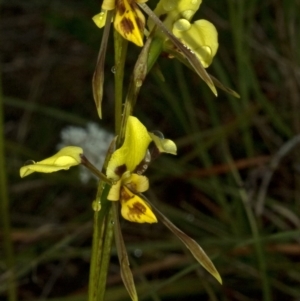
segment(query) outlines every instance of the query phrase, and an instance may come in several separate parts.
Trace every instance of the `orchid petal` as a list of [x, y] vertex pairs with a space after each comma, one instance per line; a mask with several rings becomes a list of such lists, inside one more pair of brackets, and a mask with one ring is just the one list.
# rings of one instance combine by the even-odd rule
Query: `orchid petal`
[[140, 175], [136, 174], [132, 174], [130, 178], [129, 179], [124, 181], [124, 185], [128, 186], [133, 192], [144, 192], [148, 190], [149, 188], [149, 181], [147, 177], [145, 176]]
[[216, 29], [213, 24], [206, 20], [200, 20], [196, 21], [192, 24], [188, 21], [184, 19], [178, 19], [174, 24], [173, 29], [173, 33], [177, 38], [181, 40], [184, 45], [185, 45], [193, 51], [201, 62], [204, 68], [206, 68], [211, 64], [212, 60], [216, 53], [218, 48], [218, 34]]
[[52, 156], [39, 162], [36, 162], [32, 164], [26, 165], [20, 168], [20, 175], [22, 178], [34, 172], [38, 172], [47, 173], [55, 172], [61, 170], [68, 170], [70, 167], [78, 165], [81, 163], [81, 156], [83, 153], [83, 149], [79, 147], [73, 146], [69, 146], [61, 149], [59, 152]]
[[122, 216], [127, 220], [132, 222], [143, 223], [155, 223], [158, 221], [157, 220], [149, 205], [142, 199], [137, 195], [136, 195], [126, 187], [124, 185], [121, 189], [121, 207], [122, 205], [121, 212]]
[[149, 134], [159, 151], [160, 152], [162, 152], [171, 154], [176, 155], [177, 153], [177, 149], [176, 145], [172, 140], [168, 139], [161, 138], [156, 135], [152, 133], [149, 133]]
[[134, 1], [122, 0], [116, 6], [116, 12], [114, 22], [115, 29], [126, 39], [134, 43], [138, 46], [143, 46], [143, 38], [145, 23], [145, 18], [144, 16]]
[[105, 26], [107, 15], [107, 10], [102, 10], [101, 12], [92, 17], [92, 19], [96, 25], [97, 27], [101, 28]]
[[120, 198], [121, 181], [122, 180], [119, 180], [116, 184], [112, 185], [108, 194], [107, 199], [111, 201], [118, 201]]
[[135, 117], [129, 116], [126, 127], [125, 138], [123, 145], [113, 153], [107, 167], [107, 177], [111, 179], [116, 179], [117, 181], [120, 177], [126, 170], [132, 172], [140, 162], [144, 159], [147, 149], [149, 145], [152, 140], [144, 125]]

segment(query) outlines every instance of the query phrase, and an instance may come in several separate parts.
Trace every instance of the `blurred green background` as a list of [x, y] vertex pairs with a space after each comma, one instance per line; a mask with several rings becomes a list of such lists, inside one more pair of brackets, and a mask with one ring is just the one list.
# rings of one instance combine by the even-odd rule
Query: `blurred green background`
[[[161, 225], [137, 225], [122, 220], [122, 227], [139, 295], [141, 300], [232, 300], [241, 301], [268, 300], [281, 301], [300, 301], [300, 32], [300, 1], [296, 0], [242, 0], [204, 1], [194, 20], [204, 18], [214, 23], [218, 30], [220, 47], [214, 62], [208, 71], [242, 96], [238, 100], [220, 91], [217, 99], [194, 73], [176, 61], [162, 56], [159, 60], [159, 67], [165, 78], [163, 83], [155, 70], [149, 74], [142, 88], [136, 107], [136, 115], [152, 130], [159, 130], [178, 144], [178, 157], [163, 155], [149, 167], [147, 172], [152, 188], [146, 195], [177, 225], [190, 236], [197, 240], [213, 261], [225, 282], [222, 287], [194, 261], [183, 245]], [[39, 160], [53, 154], [60, 139], [60, 131], [68, 125], [83, 126], [92, 120], [108, 131], [113, 131], [113, 46], [110, 40], [106, 64], [105, 95], [103, 106], [103, 121], [98, 119], [92, 95], [91, 80], [97, 57], [102, 33], [92, 22], [91, 17], [100, 11], [100, 3], [93, 1], [1, 0], [0, 38], [4, 143], [7, 184], [8, 200], [2, 197], [2, 221], [6, 221], [5, 207], [8, 201], [11, 223], [11, 236], [14, 252], [9, 260], [16, 265], [18, 300], [86, 300], [87, 291], [93, 214], [91, 204], [96, 192], [96, 182], [81, 184], [78, 178], [78, 169], [48, 175], [36, 174], [24, 179], [19, 179], [19, 168], [29, 159]], [[112, 256], [107, 288], [107, 300], [130, 300], [120, 278], [115, 249]], [[1, 231], [0, 280], [0, 300], [7, 300], [7, 245], [3, 244], [4, 231]], [[130, 44], [126, 69], [125, 88], [139, 51], [136, 46]], [[157, 1], [149, 0], [149, 6], [154, 7]]]

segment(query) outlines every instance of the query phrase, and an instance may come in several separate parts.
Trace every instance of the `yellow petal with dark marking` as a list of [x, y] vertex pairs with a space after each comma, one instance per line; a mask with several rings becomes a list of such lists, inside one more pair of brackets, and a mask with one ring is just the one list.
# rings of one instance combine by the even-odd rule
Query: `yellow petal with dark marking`
[[133, 222], [142, 223], [156, 223], [157, 219], [153, 212], [148, 204], [138, 196], [131, 192], [127, 187], [123, 186], [121, 189], [121, 213], [123, 217], [124, 218], [129, 221]]
[[125, 185], [129, 188], [134, 192], [144, 192], [148, 190], [149, 188], [149, 182], [148, 177], [137, 174], [133, 173], [135, 174], [131, 174], [129, 178], [123, 180], [122, 178], [123, 185]]
[[126, 39], [134, 43], [138, 46], [143, 46], [143, 39], [145, 23], [145, 18], [135, 2], [131, 0], [116, 0], [116, 10], [114, 24], [116, 30]]
[[136, 117], [130, 116], [128, 119], [126, 127], [125, 138], [123, 145], [113, 153], [107, 167], [107, 171], [106, 174], [109, 179], [118, 180], [123, 173], [127, 171], [133, 172], [137, 165], [142, 161], [145, 156], [147, 149], [149, 145], [152, 140], [146, 128]]
[[101, 7], [104, 10], [111, 10], [115, 8], [115, 4], [116, 0], [104, 0]]

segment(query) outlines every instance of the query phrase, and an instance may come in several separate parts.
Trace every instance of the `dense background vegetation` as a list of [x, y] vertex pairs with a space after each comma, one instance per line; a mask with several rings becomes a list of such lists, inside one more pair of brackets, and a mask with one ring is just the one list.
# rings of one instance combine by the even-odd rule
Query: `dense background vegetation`
[[[122, 228], [141, 300], [235, 300], [239, 301], [266, 300], [300, 300], [300, 53], [300, 0], [267, 0], [263, 1], [245, 0], [210, 1], [206, 0], [194, 19], [205, 18], [214, 23], [219, 31], [220, 48], [209, 72], [240, 93], [242, 99], [235, 99], [220, 91], [217, 99], [194, 73], [176, 61], [162, 56], [158, 62], [165, 79], [163, 83], [155, 71], [151, 72], [142, 88], [135, 112], [150, 129], [158, 129], [178, 144], [178, 157], [163, 156], [153, 163], [147, 173], [152, 184], [148, 195], [174, 223], [199, 242], [214, 262], [224, 281], [222, 287], [194, 261], [183, 246], [161, 225], [137, 225], [122, 220]], [[7, 175], [12, 238], [17, 275], [19, 300], [86, 300], [91, 240], [92, 201], [96, 191], [95, 181], [80, 185], [77, 169], [50, 175], [37, 174], [21, 180], [18, 169], [28, 159], [40, 160], [54, 153], [59, 142], [61, 129], [69, 125], [83, 126], [91, 120], [109, 131], [113, 131], [113, 51], [110, 43], [106, 67], [106, 93], [103, 108], [103, 120], [99, 121], [92, 98], [91, 81], [102, 33], [91, 21], [91, 17], [99, 11], [100, 4], [95, 1], [1, 0], [1, 35], [0, 40], [2, 89], [4, 108], [5, 160]], [[107, 301], [129, 299], [120, 278], [118, 262], [114, 250], [108, 280]], [[4, 244], [1, 243], [0, 270], [0, 300], [7, 300], [6, 292]], [[139, 49], [130, 44], [126, 75], [128, 80]], [[156, 1], [150, 0], [149, 5], [153, 7]]]

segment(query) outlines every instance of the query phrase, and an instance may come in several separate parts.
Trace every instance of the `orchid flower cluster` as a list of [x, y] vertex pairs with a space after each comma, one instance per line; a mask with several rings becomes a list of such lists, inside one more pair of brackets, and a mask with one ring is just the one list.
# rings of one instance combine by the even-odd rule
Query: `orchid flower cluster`
[[[162, 52], [168, 53], [170, 58], [175, 57], [197, 73], [200, 77], [209, 86], [213, 93], [217, 95], [216, 86], [236, 96], [234, 91], [224, 86], [216, 79], [208, 74], [205, 69], [210, 65], [218, 49], [218, 42], [217, 31], [213, 24], [205, 20], [199, 20], [191, 23], [192, 18], [199, 8], [202, 0], [160, 0], [153, 12], [146, 4], [146, 0], [103, 0], [101, 12], [92, 18], [97, 26], [104, 29], [102, 40], [95, 71], [93, 78], [93, 95], [99, 117], [102, 117], [102, 103], [104, 84], [104, 63], [110, 29], [112, 22], [114, 26], [115, 53], [116, 65], [115, 80], [116, 108], [115, 112], [116, 124], [116, 136], [109, 147], [102, 171], [98, 170], [88, 159], [81, 146], [65, 146], [53, 156], [38, 162], [32, 161], [20, 169], [20, 176], [25, 177], [34, 172], [51, 173], [78, 165], [84, 166], [100, 179], [96, 199], [93, 203], [94, 214], [94, 229], [89, 290], [89, 300], [103, 300], [108, 263], [106, 254], [110, 251], [112, 232], [112, 223], [121, 269], [121, 275], [126, 288], [132, 300], [138, 300], [133, 278], [130, 268], [125, 246], [120, 228], [118, 211], [120, 205], [122, 218], [135, 223], [156, 223], [160, 221], [178, 237], [202, 266], [222, 284], [221, 277], [211, 261], [203, 250], [195, 241], [180, 230], [149, 201], [143, 193], [149, 189], [149, 180], [144, 174], [150, 162], [162, 153], [176, 155], [177, 151], [175, 143], [159, 134], [148, 131], [141, 121], [135, 117], [133, 113], [140, 89], [147, 74]], [[142, 48], [133, 71], [126, 98], [122, 93], [124, 68], [128, 41]], [[143, 11], [149, 16], [147, 22]]]

